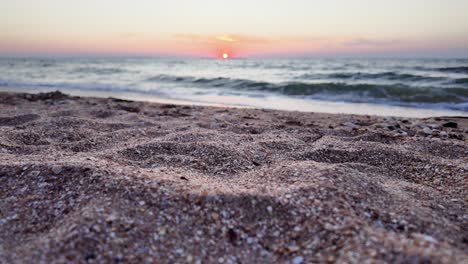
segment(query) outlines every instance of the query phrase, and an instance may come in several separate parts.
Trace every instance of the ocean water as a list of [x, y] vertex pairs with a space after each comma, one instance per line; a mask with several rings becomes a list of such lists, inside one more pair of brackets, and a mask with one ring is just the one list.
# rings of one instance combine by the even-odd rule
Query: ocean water
[[424, 111], [437, 111], [441, 113], [468, 115], [468, 59], [234, 59], [230, 60], [162, 58], [0, 58], [0, 87], [28, 91], [60, 90], [84, 94], [108, 94], [122, 97], [148, 99], [153, 98], [220, 105], [247, 106], [299, 110], [315, 110], [314, 106], [327, 106], [331, 109], [338, 107], [341, 112], [355, 113], [354, 108], [362, 108], [370, 114], [379, 114], [380, 109], [400, 109], [400, 113], [406, 109]]

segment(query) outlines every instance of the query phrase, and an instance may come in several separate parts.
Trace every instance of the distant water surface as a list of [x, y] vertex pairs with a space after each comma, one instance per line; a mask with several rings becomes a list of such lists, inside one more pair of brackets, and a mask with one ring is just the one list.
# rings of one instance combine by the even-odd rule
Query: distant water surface
[[63, 58], [50, 59], [28, 58], [1, 58], [0, 63], [0, 87], [24, 89], [78, 90], [82, 93], [109, 92], [123, 97], [127, 94], [139, 95], [143, 98], [150, 97], [206, 103], [265, 107], [283, 109], [282, 104], [293, 104], [297, 102], [304, 104], [343, 103], [345, 112], [353, 113], [352, 108], [363, 103], [372, 106], [394, 106], [462, 113], [468, 115], [468, 59], [265, 59], [261, 60], [251, 59], [218, 60], [208, 59], [115, 58], [100, 59], [82, 58], [67, 59]]

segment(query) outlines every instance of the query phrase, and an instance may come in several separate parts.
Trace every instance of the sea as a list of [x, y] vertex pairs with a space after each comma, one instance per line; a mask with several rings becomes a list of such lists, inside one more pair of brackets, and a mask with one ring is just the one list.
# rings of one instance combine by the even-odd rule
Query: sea
[[42, 92], [58, 90], [75, 95], [86, 96], [115, 97], [124, 99], [187, 104], [235, 107], [245, 107], [299, 111], [378, 115], [422, 117], [451, 115], [468, 116], [468, 59], [367, 59], [345, 58], [325, 59], [307, 58], [285, 59], [259, 59], [245, 58], [231, 59], [183, 58], [127, 57], [95, 58], [85, 57], [23, 58], [0, 58], [0, 90], [20, 92]]

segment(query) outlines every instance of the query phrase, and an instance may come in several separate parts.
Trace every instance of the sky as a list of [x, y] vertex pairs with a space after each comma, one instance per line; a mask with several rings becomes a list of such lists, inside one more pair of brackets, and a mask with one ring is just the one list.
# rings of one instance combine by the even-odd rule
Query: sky
[[25, 0], [0, 0], [0, 55], [137, 55], [218, 57], [227, 52], [231, 57], [294, 56], [313, 56], [332, 57], [336, 56], [429, 57], [468, 57], [468, 0], [231, 0]]

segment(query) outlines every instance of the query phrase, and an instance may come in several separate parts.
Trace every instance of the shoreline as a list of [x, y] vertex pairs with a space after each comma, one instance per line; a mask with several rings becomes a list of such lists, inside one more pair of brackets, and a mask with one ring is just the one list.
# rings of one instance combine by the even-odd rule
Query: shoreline
[[[394, 105], [338, 102], [293, 98], [277, 96], [272, 96], [259, 99], [257, 98], [234, 96], [206, 96], [186, 98], [167, 98], [155, 95], [148, 95], [136, 93], [124, 92], [100, 91], [82, 91], [78, 89], [64, 89], [59, 91], [75, 96], [107, 98], [110, 97], [126, 100], [166, 104], [210, 106], [218, 107], [258, 109], [263, 109], [285, 111], [296, 111], [310, 113], [310, 112], [335, 114], [362, 115], [392, 116], [397, 117], [420, 118], [425, 118], [441, 116], [459, 116], [468, 117], [468, 112], [443, 109], [435, 109], [399, 106]], [[57, 90], [56, 88], [28, 88], [0, 87], [0, 92], [27, 93], [53, 92]], [[218, 102], [227, 102], [225, 103], [216, 103]]]
[[297, 112], [275, 110], [152, 103], [111, 98], [76, 97], [57, 92], [29, 94], [0, 92], [0, 259], [10, 263], [91, 262], [176, 263], [246, 263], [373, 262], [398, 263], [413, 262], [462, 263], [468, 261], [467, 226], [468, 117], [451, 117], [413, 118]]

